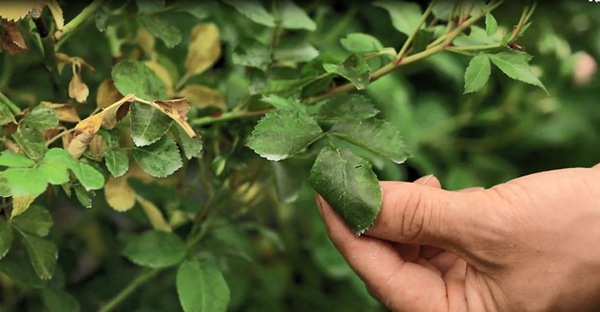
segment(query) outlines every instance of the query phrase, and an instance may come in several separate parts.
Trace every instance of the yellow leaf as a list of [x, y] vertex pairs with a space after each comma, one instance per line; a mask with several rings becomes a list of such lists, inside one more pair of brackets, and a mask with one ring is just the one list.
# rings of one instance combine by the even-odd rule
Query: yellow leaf
[[98, 161], [99, 161], [104, 157], [104, 153], [107, 147], [107, 144], [103, 137], [99, 135], [95, 135], [89, 144], [90, 153], [90, 157]]
[[136, 195], [135, 191], [131, 188], [127, 182], [127, 175], [116, 178], [110, 176], [104, 187], [104, 193], [107, 203], [115, 210], [119, 212], [124, 212], [131, 209], [135, 205]]
[[128, 95], [106, 107], [101, 113], [103, 117], [102, 120], [102, 127], [106, 129], [110, 129], [114, 128], [119, 121], [127, 115], [131, 103], [136, 97], [132, 95]]
[[123, 97], [118, 91], [115, 86], [113, 80], [109, 79], [105, 79], [98, 87], [96, 100], [97, 108], [103, 108], [107, 107], [111, 104], [116, 102]]
[[167, 95], [170, 96], [173, 92], [173, 82], [171, 77], [167, 69], [159, 63], [158, 62], [153, 60], [154, 61], [146, 61], [145, 64], [148, 67], [158, 75], [158, 76], [163, 82], [166, 87]]
[[210, 107], [215, 107], [221, 110], [226, 110], [226, 105], [224, 99], [220, 93], [216, 90], [210, 88], [206, 86], [195, 84], [191, 84], [185, 86], [179, 93], [179, 95], [188, 99], [190, 103], [199, 109]]
[[69, 84], [69, 89], [68, 91], [69, 97], [74, 99], [78, 102], [83, 103], [87, 98], [89, 94], [89, 89], [86, 84], [82, 81], [81, 76], [81, 65], [78, 63], [73, 63], [72, 65], [73, 71], [73, 75], [71, 80]]
[[213, 23], [207, 23], [203, 24], [199, 24], [192, 29], [189, 47], [185, 63], [186, 67], [186, 72], [188, 76], [195, 75], [201, 73], [213, 65], [220, 56], [221, 54], [221, 47], [218, 28]]
[[142, 207], [154, 229], [159, 231], [172, 232], [172, 228], [166, 221], [164, 217], [158, 207], [151, 202], [142, 197], [138, 195], [136, 198]]
[[0, 1], [0, 17], [1, 17], [10, 21], [17, 21], [27, 16], [33, 9], [35, 4], [33, 0], [22, 0], [18, 1]]
[[77, 124], [73, 136], [73, 140], [68, 144], [67, 151], [75, 158], [79, 158], [83, 153], [97, 132], [100, 128], [102, 124], [102, 114], [96, 114], [86, 118]]
[[56, 28], [58, 31], [62, 31], [64, 27], [64, 21], [63, 12], [59, 4], [58, 4], [56, 0], [45, 0], [46, 5], [47, 5], [50, 10], [54, 20]]
[[13, 207], [10, 218], [12, 219], [13, 218], [21, 214], [26, 211], [37, 197], [38, 196], [13, 196], [13, 200], [12, 203]]
[[140, 27], [138, 30], [137, 34], [135, 39], [136, 41], [144, 52], [149, 55], [149, 58], [153, 60], [156, 58], [156, 52], [154, 48], [156, 39], [146, 28]]
[[67, 104], [45, 102], [44, 101], [40, 104], [51, 109], [58, 115], [60, 121], [69, 122], [78, 122], [81, 120], [74, 106]]

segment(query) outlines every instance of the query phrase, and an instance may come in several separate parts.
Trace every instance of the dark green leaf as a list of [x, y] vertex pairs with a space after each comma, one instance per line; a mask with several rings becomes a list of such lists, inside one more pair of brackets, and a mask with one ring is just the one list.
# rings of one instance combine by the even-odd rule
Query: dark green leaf
[[179, 29], [171, 24], [166, 18], [156, 14], [152, 15], [146, 16], [141, 16], [141, 21], [144, 26], [150, 33], [156, 37], [161, 39], [165, 44], [168, 48], [172, 48], [176, 45], [180, 43], [182, 39], [182, 35]]
[[275, 179], [278, 197], [281, 202], [288, 203], [292, 203], [296, 201], [299, 195], [300, 189], [307, 176], [306, 170], [302, 167], [292, 165], [286, 161], [279, 161], [271, 163], [275, 177]]
[[170, 175], [183, 166], [179, 151], [175, 142], [170, 138], [165, 137], [152, 145], [140, 148], [132, 148], [132, 154], [134, 158], [144, 171], [152, 176], [162, 178]]
[[110, 173], [115, 177], [121, 176], [127, 172], [129, 168], [129, 160], [126, 149], [122, 148], [112, 148], [106, 150], [104, 154], [106, 166]]
[[277, 95], [264, 95], [261, 100], [271, 105], [279, 110], [288, 110], [306, 113], [308, 108], [299, 101], [299, 100], [291, 98], [284, 98]]
[[87, 208], [91, 208], [92, 206], [92, 198], [94, 194], [92, 191], [86, 191], [84, 187], [78, 184], [73, 186], [73, 188], [75, 192], [76, 197], [78, 200], [83, 206]]
[[488, 36], [492, 36], [493, 35], [497, 32], [498, 28], [498, 25], [496, 20], [489, 10], [486, 14], [485, 22], [486, 26], [486, 32]]
[[356, 235], [360, 235], [373, 224], [380, 210], [382, 194], [376, 175], [372, 171], [370, 163], [349, 151], [325, 147], [320, 152], [311, 170], [309, 181], [311, 185], [334, 209], [345, 221]]
[[164, 12], [167, 8], [165, 4], [164, 0], [135, 0], [136, 4], [138, 8], [138, 12], [142, 14], [152, 14], [162, 12]]
[[194, 138], [190, 138], [180, 126], [174, 126], [175, 129], [174, 132], [176, 139], [183, 151], [185, 155], [188, 160], [194, 157], [200, 157], [202, 152], [203, 145], [201, 136]]
[[215, 265], [209, 262], [201, 262], [194, 260], [182, 263], [178, 268], [176, 280], [177, 290], [182, 308], [186, 312], [191, 312], [208, 311], [215, 312], [226, 311], [230, 298], [230, 292], [226, 282], [222, 274]]
[[0, 259], [1, 259], [7, 254], [10, 249], [12, 244], [13, 238], [12, 228], [10, 227], [9, 223], [3, 220], [0, 220]]
[[31, 159], [26, 156], [22, 154], [15, 153], [9, 150], [4, 150], [0, 155], [0, 166], [13, 167], [30, 167], [34, 165], [34, 163]]
[[25, 234], [24, 232], [20, 232], [32, 265], [38, 276], [43, 280], [47, 280], [51, 278], [56, 264], [58, 254], [56, 246], [51, 241], [32, 235]]
[[159, 231], [151, 230], [136, 236], [128, 242], [122, 254], [133, 262], [141, 266], [153, 268], [162, 268], [176, 265], [184, 259], [186, 251], [186, 247], [183, 241], [176, 234]]
[[276, 113], [268, 113], [261, 119], [255, 127], [251, 135], [247, 145], [258, 154], [263, 157], [270, 160], [276, 161], [288, 158], [298, 153], [322, 136], [322, 130], [313, 118], [305, 114], [291, 111], [281, 111]]
[[316, 25], [314, 21], [310, 18], [302, 8], [298, 7], [295, 3], [290, 0], [282, 0], [277, 2], [277, 6], [279, 13], [278, 18], [281, 22], [281, 27], [289, 29], [303, 29], [307, 30], [312, 31], [316, 30]]
[[274, 80], [269, 80], [265, 88], [261, 90], [260, 94], [277, 94], [281, 96], [289, 96], [298, 92], [302, 88], [313, 82], [318, 79], [315, 77], [306, 77], [298, 79]]
[[375, 119], [370, 119], [359, 121], [343, 121], [333, 126], [329, 133], [339, 138], [366, 149], [374, 153], [387, 158], [397, 163], [402, 163], [406, 160], [408, 155], [406, 150], [406, 146], [399, 130], [394, 125], [387, 121]]
[[487, 82], [490, 76], [491, 70], [490, 62], [488, 56], [485, 54], [480, 54], [472, 58], [465, 72], [465, 79], [464, 94], [468, 93], [475, 92], [483, 88]]
[[42, 158], [46, 152], [47, 148], [42, 133], [38, 130], [33, 128], [25, 127], [19, 127], [19, 129], [11, 135], [16, 142], [23, 150], [28, 157], [35, 160]]
[[117, 89], [122, 95], [134, 94], [141, 98], [148, 100], [166, 99], [167, 98], [165, 85], [155, 72], [149, 68], [142, 62], [134, 60], [123, 60], [116, 65], [112, 71], [112, 78]]
[[274, 52], [274, 59], [281, 62], [295, 62], [293, 63], [307, 62], [315, 58], [319, 55], [319, 51], [312, 45], [308, 42], [304, 41], [285, 41], [278, 45]]
[[10, 189], [13, 196], [37, 196], [43, 193], [46, 189], [48, 181], [44, 173], [36, 168], [10, 168], [1, 173], [7, 181]]
[[19, 230], [25, 232], [36, 235], [42, 237], [47, 236], [53, 224], [52, 218], [48, 210], [41, 206], [31, 205], [26, 211], [19, 215], [11, 219], [11, 224]]
[[232, 54], [232, 59], [233, 63], [238, 65], [257, 68], [265, 72], [271, 62], [271, 55], [267, 47], [261, 43], [255, 40], [251, 39], [247, 39], [236, 46]]
[[337, 74], [347, 79], [354, 84], [356, 88], [360, 90], [365, 89], [369, 85], [370, 81], [370, 72], [369, 67], [363, 57], [355, 53], [350, 56], [342, 63], [337, 65], [335, 64], [323, 64], [323, 68], [329, 73]]
[[403, 1], [387, 0], [373, 2], [373, 5], [380, 7], [388, 11], [392, 20], [393, 26], [399, 31], [409, 36], [417, 27], [421, 18], [421, 9], [417, 3]]
[[255, 0], [224, 0], [222, 1], [234, 7], [237, 11], [251, 20], [256, 23], [266, 26], [271, 27], [275, 26], [275, 20], [273, 16], [269, 13], [266, 10], [259, 1]]
[[47, 287], [42, 290], [42, 298], [45, 306], [48, 312], [80, 312], [80, 307], [79, 303], [76, 298], [71, 295], [63, 290], [54, 289]]
[[101, 189], [104, 185], [105, 181], [104, 176], [97, 170], [93, 167], [85, 163], [79, 162], [78, 165], [71, 168], [75, 176], [79, 181], [86, 191], [95, 190]]
[[318, 119], [329, 122], [336, 122], [346, 120], [356, 120], [367, 119], [375, 116], [379, 111], [375, 107], [371, 99], [365, 96], [357, 94], [341, 94], [329, 100], [319, 109]]
[[527, 54], [522, 52], [503, 52], [495, 54], [490, 54], [489, 57], [492, 62], [510, 78], [528, 83], [539, 87], [546, 91], [547, 91], [545, 87], [536, 75], [532, 72], [528, 62], [532, 58]]
[[34, 270], [24, 250], [13, 250], [0, 260], [0, 271], [8, 276], [13, 281], [22, 286], [34, 288], [39, 288], [43, 287], [45, 283], [38, 276]]
[[25, 126], [36, 129], [42, 131], [48, 128], [52, 128], [57, 126], [59, 120], [57, 114], [51, 109], [46, 107], [38, 106], [24, 117], [20, 122], [20, 126]]
[[350, 52], [355, 53], [368, 53], [380, 51], [384, 48], [380, 41], [376, 38], [370, 35], [362, 33], [352, 33], [341, 39], [340, 42], [343, 47]]
[[133, 103], [131, 110], [131, 125], [132, 131], [131, 136], [136, 146], [146, 146], [154, 143], [164, 136], [168, 130], [173, 120], [159, 110], [151, 106], [139, 103]]

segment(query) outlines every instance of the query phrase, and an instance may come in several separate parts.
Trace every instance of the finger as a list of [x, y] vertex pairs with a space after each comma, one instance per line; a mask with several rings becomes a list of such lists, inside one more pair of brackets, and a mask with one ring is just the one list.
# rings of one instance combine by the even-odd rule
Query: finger
[[424, 176], [414, 181], [413, 183], [417, 184], [424, 185], [436, 188], [441, 188], [441, 184], [438, 178], [433, 175], [426, 175], [428, 176]]
[[428, 245], [454, 251], [458, 250], [463, 254], [467, 254], [471, 244], [481, 236], [481, 229], [498, 225], [490, 224], [489, 217], [492, 210], [493, 202], [486, 192], [452, 192], [411, 183], [399, 182], [382, 182], [383, 199], [381, 210], [372, 228], [367, 231], [367, 235], [401, 243]]
[[485, 188], [483, 187], [468, 187], [470, 188], [465, 188], [458, 191], [460, 192], [475, 192], [485, 190]]
[[411, 309], [419, 311], [433, 311], [433, 304], [446, 299], [446, 289], [440, 275], [433, 270], [414, 263], [407, 262], [400, 256], [393, 243], [366, 236], [356, 237], [339, 216], [321, 197], [317, 197], [317, 201], [320, 206], [320, 211], [325, 222], [331, 240], [353, 269], [367, 285], [373, 295], [383, 301], [393, 310], [402, 310]]
[[594, 169], [600, 169], [600, 163], [592, 167]]

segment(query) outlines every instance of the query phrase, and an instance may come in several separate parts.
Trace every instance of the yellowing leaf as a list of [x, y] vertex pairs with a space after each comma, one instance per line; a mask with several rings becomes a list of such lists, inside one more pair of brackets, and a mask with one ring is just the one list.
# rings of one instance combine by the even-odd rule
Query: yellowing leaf
[[136, 196], [137, 201], [139, 202], [147, 216], [154, 229], [166, 232], [172, 232], [172, 228], [166, 221], [159, 208], [150, 201], [140, 196]]
[[104, 153], [107, 147], [107, 144], [103, 137], [99, 135], [95, 135], [89, 144], [90, 154], [91, 158], [95, 159], [99, 161], [104, 157]]
[[158, 77], [162, 80], [166, 88], [167, 95], [171, 95], [173, 92], [173, 82], [171, 77], [167, 69], [159, 63], [157, 61], [153, 60], [154, 61], [150, 61], [144, 62], [146, 66], [156, 73]]
[[141, 26], [138, 30], [135, 40], [145, 53], [146, 53], [151, 57], [149, 58], [153, 60], [155, 57], [156, 52], [154, 48], [155, 46], [156, 39], [146, 28], [142, 27]]
[[128, 114], [130, 104], [135, 98], [136, 96], [128, 95], [106, 107], [101, 113], [103, 117], [102, 122], [102, 127], [106, 129], [110, 129], [114, 128], [119, 121]]
[[104, 79], [99, 86], [97, 92], [96, 102], [97, 108], [104, 108], [109, 106], [109, 105], [118, 101], [123, 97], [116, 88], [112, 79]]
[[22, 52], [28, 50], [27, 46], [22, 35], [18, 29], [16, 22], [1, 22], [4, 30], [0, 38], [0, 51], [5, 51], [12, 55], [14, 55]]
[[220, 56], [221, 54], [221, 48], [219, 36], [219, 31], [215, 24], [209, 23], [199, 24], [192, 29], [188, 52], [185, 63], [187, 75], [195, 75], [201, 73], [213, 65]]
[[33, 10], [34, 6], [34, 0], [22, 0], [18, 1], [0, 1], [0, 17], [1, 17], [10, 21], [17, 21], [25, 17]]
[[185, 86], [179, 93], [180, 96], [187, 98], [190, 103], [199, 109], [210, 107], [215, 107], [225, 111], [226, 105], [223, 96], [216, 90], [210, 88], [206, 86], [195, 84], [191, 84]]
[[115, 210], [119, 212], [124, 212], [130, 209], [135, 205], [136, 195], [135, 191], [131, 188], [127, 182], [127, 175], [116, 178], [110, 176], [104, 187], [104, 193], [107, 203]]
[[13, 196], [13, 202], [12, 200], [13, 209], [10, 217], [11, 219], [21, 214], [26, 211], [37, 197], [38, 196]]
[[79, 158], [83, 153], [97, 132], [100, 128], [102, 124], [102, 114], [95, 114], [83, 120], [77, 124], [75, 128], [73, 140], [68, 144], [67, 151], [75, 158]]
[[81, 65], [78, 63], [73, 63], [72, 65], [73, 71], [73, 75], [71, 80], [69, 84], [69, 89], [68, 91], [69, 97], [74, 99], [78, 102], [83, 103], [87, 98], [89, 94], [89, 89], [86, 84], [82, 81], [81, 76]]
[[62, 31], [64, 27], [64, 21], [63, 12], [60, 6], [57, 2], [56, 0], [44, 0], [45, 4], [47, 5], [50, 10], [54, 20], [56, 28], [58, 31]]
[[56, 103], [46, 102], [41, 102], [41, 106], [42, 105], [51, 109], [58, 115], [60, 121], [69, 122], [78, 122], [81, 120], [74, 106], [67, 104]]

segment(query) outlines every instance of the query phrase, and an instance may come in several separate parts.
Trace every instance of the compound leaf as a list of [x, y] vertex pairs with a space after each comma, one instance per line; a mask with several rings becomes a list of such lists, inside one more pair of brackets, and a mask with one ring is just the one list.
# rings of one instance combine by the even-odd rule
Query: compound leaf
[[340, 64], [323, 64], [323, 68], [329, 73], [340, 75], [348, 80], [359, 90], [365, 89], [369, 85], [370, 81], [370, 70], [368, 65], [362, 56], [356, 53], [354, 53], [348, 57], [345, 61]]
[[528, 62], [531, 57], [528, 54], [520, 52], [503, 52], [495, 54], [490, 54], [489, 57], [492, 62], [503, 72], [508, 76], [513, 79], [525, 82], [526, 83], [534, 85], [541, 88], [545, 91], [547, 91], [543, 84], [536, 75], [532, 72]]
[[177, 145], [171, 138], [163, 137], [160, 141], [148, 146], [135, 148], [132, 149], [132, 154], [134, 158], [144, 171], [152, 176], [160, 178], [165, 177], [170, 175], [180, 168], [181, 168], [183, 164], [179, 152]]

